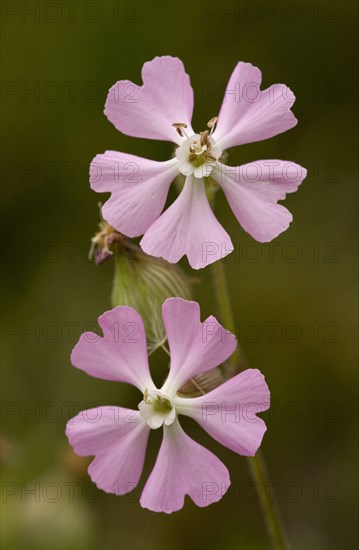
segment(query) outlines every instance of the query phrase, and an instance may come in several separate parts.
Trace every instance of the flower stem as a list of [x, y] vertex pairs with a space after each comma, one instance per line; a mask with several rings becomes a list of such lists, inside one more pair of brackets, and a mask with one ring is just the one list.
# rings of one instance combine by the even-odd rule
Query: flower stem
[[263, 516], [264, 516], [268, 531], [271, 537], [274, 548], [281, 550], [289, 550], [289, 544], [284, 529], [277, 504], [273, 494], [269, 492], [269, 487], [271, 486], [265, 461], [261, 450], [258, 450], [255, 456], [247, 459], [249, 464], [250, 470], [253, 478], [258, 484], [261, 489], [261, 504]]
[[[268, 531], [275, 549], [280, 550], [288, 550], [289, 546], [283, 527], [278, 508], [273, 493], [269, 491], [271, 486], [263, 455], [259, 449], [254, 457], [248, 457], [248, 462], [252, 477], [260, 490], [262, 511]], [[213, 282], [221, 315], [221, 319], [226, 329], [234, 331], [235, 327], [234, 315], [232, 310], [228, 286], [223, 261], [219, 260], [212, 264]], [[238, 366], [239, 356], [239, 346], [237, 346], [236, 353], [232, 356], [234, 361]]]
[[[220, 260], [215, 262], [211, 265], [213, 276], [213, 282], [221, 315], [221, 320], [227, 330], [235, 333], [235, 322], [229, 294], [228, 286], [223, 262]], [[239, 346], [237, 346], [232, 359], [237, 362], [239, 358]]]

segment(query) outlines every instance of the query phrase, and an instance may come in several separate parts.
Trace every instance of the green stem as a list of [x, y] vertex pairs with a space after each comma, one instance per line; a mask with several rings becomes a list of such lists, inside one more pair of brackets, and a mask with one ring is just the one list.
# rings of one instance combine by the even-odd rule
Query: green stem
[[284, 529], [277, 504], [273, 494], [269, 492], [269, 487], [271, 486], [265, 461], [262, 453], [259, 449], [255, 456], [248, 459], [249, 465], [253, 479], [256, 481], [261, 489], [261, 496], [262, 494], [261, 504], [263, 515], [265, 519], [268, 531], [270, 533], [274, 547], [281, 550], [289, 550], [289, 544]]
[[[262, 453], [258, 451], [256, 456], [248, 458], [249, 467], [253, 478], [260, 490], [261, 498], [261, 507], [268, 531], [271, 537], [274, 548], [281, 550], [288, 550], [289, 546], [285, 535], [280, 516], [273, 494], [270, 490], [271, 485]], [[233, 331], [235, 327], [234, 319], [223, 262], [220, 260], [212, 264], [214, 286], [216, 293], [222, 321], [226, 328]], [[239, 355], [239, 345], [232, 360], [238, 365]]]
[[[221, 319], [226, 329], [232, 332], [235, 332], [235, 322], [230, 299], [226, 277], [222, 261], [220, 260], [215, 262], [211, 265], [213, 276], [213, 282], [221, 315]], [[239, 346], [237, 346], [233, 356], [233, 361], [237, 363], [239, 360]]]

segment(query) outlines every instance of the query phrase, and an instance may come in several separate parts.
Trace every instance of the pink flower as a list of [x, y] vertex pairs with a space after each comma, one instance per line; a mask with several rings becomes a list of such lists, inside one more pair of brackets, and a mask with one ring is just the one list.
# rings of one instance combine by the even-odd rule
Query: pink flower
[[140, 502], [143, 507], [154, 511], [170, 513], [183, 508], [185, 495], [189, 495], [198, 506], [203, 507], [220, 500], [230, 485], [228, 470], [217, 457], [189, 437], [182, 429], [178, 420], [178, 415], [186, 415], [192, 418], [217, 441], [241, 455], [253, 456], [260, 445], [266, 429], [265, 423], [256, 414], [269, 408], [269, 391], [262, 374], [253, 368], [244, 371], [203, 396], [194, 398], [182, 398], [176, 393], [186, 381], [223, 363], [233, 352], [236, 346], [236, 338], [211, 317], [201, 324], [199, 304], [178, 298], [168, 298], [163, 305], [162, 313], [171, 354], [170, 372], [162, 387], [158, 390], [150, 375], [146, 347], [146, 338], [141, 316], [131, 307], [120, 306], [103, 314], [98, 320], [103, 333], [101, 338], [91, 332], [83, 334], [73, 351], [71, 359], [74, 366], [97, 378], [130, 383], [144, 394], [137, 411], [113, 406], [106, 406], [84, 411], [68, 422], [66, 432], [71, 444], [79, 456], [95, 455], [88, 472], [96, 486], [107, 492], [123, 495], [136, 487], [141, 476], [150, 429], [156, 429], [163, 426], [163, 438], [156, 463], [142, 493]]
[[[209, 175], [221, 187], [239, 223], [258, 242], [269, 242], [287, 229], [292, 219], [291, 213], [276, 201], [286, 198], [286, 193], [295, 192], [307, 174], [306, 170], [293, 162], [278, 160], [263, 160], [236, 167], [225, 166], [220, 160], [223, 151], [234, 146], [266, 139], [286, 131], [296, 125], [297, 121], [290, 109], [295, 99], [289, 88], [280, 83], [260, 91], [261, 71], [248, 63], [238, 62], [229, 81], [219, 115], [209, 121], [207, 130], [197, 135], [191, 127], [193, 107], [193, 91], [182, 62], [177, 58], [164, 56], [145, 63], [142, 70], [143, 85], [140, 87], [129, 81], [119, 81], [110, 89], [105, 108], [105, 114], [118, 130], [130, 136], [171, 141], [177, 145], [175, 157], [165, 162], [158, 162], [123, 153], [108, 151], [95, 157], [91, 164], [90, 181], [92, 189], [98, 192], [110, 192], [111, 196], [102, 209], [104, 219], [122, 233], [130, 237], [143, 236], [140, 244], [146, 253], [176, 263], [186, 254], [193, 269], [199, 269], [229, 254], [234, 249], [230, 237], [215, 217], [208, 202], [205, 186]], [[178, 173], [186, 176], [184, 188], [175, 202], [163, 213], [170, 185]]]

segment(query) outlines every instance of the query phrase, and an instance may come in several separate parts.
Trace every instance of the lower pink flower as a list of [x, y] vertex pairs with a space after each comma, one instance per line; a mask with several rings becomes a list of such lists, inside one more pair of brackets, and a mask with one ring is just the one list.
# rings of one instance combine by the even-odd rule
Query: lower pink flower
[[137, 387], [144, 394], [137, 411], [109, 405], [83, 411], [67, 423], [66, 434], [76, 453], [81, 456], [95, 456], [88, 470], [91, 479], [102, 490], [119, 495], [127, 494], [137, 486], [142, 472], [150, 429], [163, 428], [163, 439], [156, 463], [139, 500], [142, 506], [153, 511], [171, 513], [182, 508], [186, 494], [199, 506], [203, 507], [220, 500], [230, 485], [229, 471], [216, 456], [193, 440], [183, 431], [178, 420], [179, 415], [186, 415], [192, 418], [217, 441], [241, 455], [253, 456], [259, 447], [266, 429], [265, 423], [256, 414], [269, 408], [270, 394], [263, 376], [257, 369], [249, 369], [237, 375], [212, 391], [200, 397], [192, 398], [181, 397], [176, 393], [186, 381], [221, 364], [231, 356], [236, 346], [235, 336], [223, 328], [213, 316], [201, 323], [199, 304], [178, 298], [170, 298], [163, 304], [162, 313], [171, 355], [170, 371], [162, 387], [158, 390], [152, 380], [149, 369], [146, 346], [146, 338], [142, 319], [133, 308], [120, 306], [103, 314], [98, 320], [103, 333], [103, 338], [91, 333], [83, 333], [70, 358], [74, 366], [97, 378], [129, 383]]

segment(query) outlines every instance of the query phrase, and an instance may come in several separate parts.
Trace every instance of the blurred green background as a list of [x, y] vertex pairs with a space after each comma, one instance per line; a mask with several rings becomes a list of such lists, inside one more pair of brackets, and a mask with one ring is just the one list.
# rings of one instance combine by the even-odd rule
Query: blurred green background
[[[95, 155], [110, 148], [164, 161], [171, 153], [171, 144], [132, 138], [119, 133], [102, 114], [108, 88], [121, 78], [140, 83], [141, 64], [157, 55], [171, 54], [183, 59], [195, 92], [194, 129], [200, 129], [218, 112], [224, 86], [238, 60], [249, 61], [263, 70], [264, 87], [280, 81], [289, 85], [297, 96], [294, 111], [300, 123], [293, 130], [266, 141], [243, 146], [230, 151], [230, 165], [261, 159], [290, 159], [308, 168], [309, 175], [297, 193], [289, 196], [285, 203], [295, 217], [290, 229], [269, 245], [258, 245], [240, 228], [223, 197], [218, 197], [217, 214], [238, 248], [225, 260], [237, 323], [236, 330], [250, 364], [264, 372], [272, 393], [273, 408], [263, 415], [269, 427], [263, 445], [274, 488], [293, 549], [356, 549], [356, 344], [356, 271], [357, 127], [357, 3], [348, 1], [254, 2], [114, 2], [2, 2], [2, 6], [3, 208], [2, 222], [3, 304], [2, 507], [3, 549], [27, 549], [266, 549], [270, 547], [260, 511], [260, 496], [251, 482], [247, 461], [215, 443], [191, 423], [185, 423], [189, 433], [216, 453], [230, 469], [233, 490], [218, 504], [198, 510], [189, 499], [182, 510], [170, 516], [143, 511], [138, 504], [139, 490], [121, 499], [98, 491], [86, 475], [86, 459], [76, 459], [64, 435], [65, 423], [74, 413], [97, 404], [126, 404], [138, 400], [138, 394], [124, 385], [93, 379], [71, 367], [68, 355], [82, 331], [94, 327], [98, 315], [109, 308], [113, 262], [96, 267], [87, 258], [90, 239], [97, 228], [99, 196], [91, 191], [88, 182], [88, 164]], [[204, 316], [217, 312], [209, 268], [195, 274], [200, 281], [194, 288]], [[141, 488], [152, 466], [161, 435], [152, 434]], [[157, 351], [151, 362], [165, 368], [168, 359]], [[187, 261], [181, 262], [189, 274]]]

